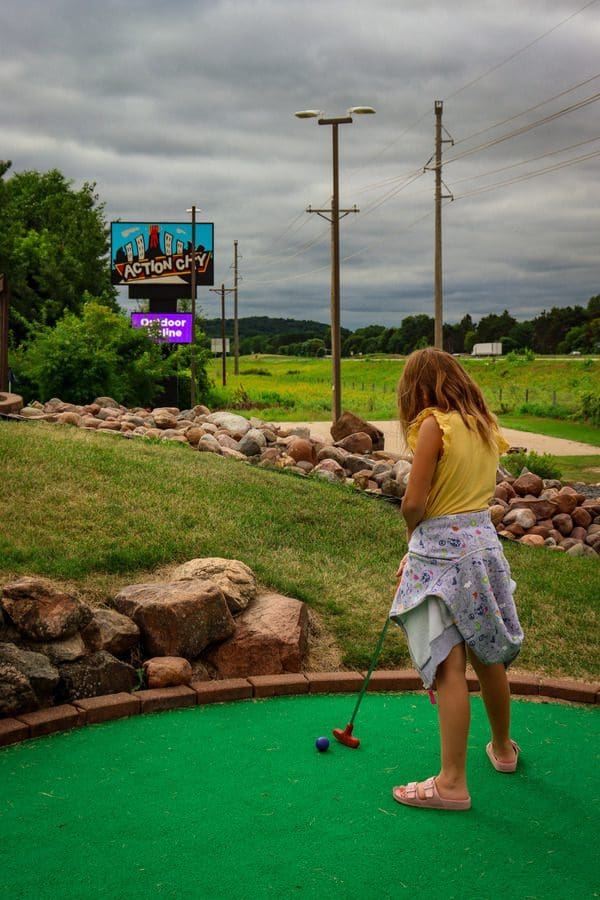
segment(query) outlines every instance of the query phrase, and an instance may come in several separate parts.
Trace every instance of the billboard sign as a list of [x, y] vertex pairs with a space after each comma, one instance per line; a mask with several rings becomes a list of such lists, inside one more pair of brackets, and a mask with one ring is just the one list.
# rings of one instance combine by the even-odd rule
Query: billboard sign
[[192, 313], [131, 313], [132, 327], [137, 328], [155, 329], [158, 333], [155, 339], [160, 342], [171, 343], [192, 343]]
[[[188, 285], [181, 295], [189, 295], [192, 263], [192, 223], [161, 222], [157, 223], [125, 222], [111, 222], [111, 282], [116, 285]], [[195, 261], [197, 285], [212, 285], [214, 281], [214, 225], [210, 223], [195, 223]]]

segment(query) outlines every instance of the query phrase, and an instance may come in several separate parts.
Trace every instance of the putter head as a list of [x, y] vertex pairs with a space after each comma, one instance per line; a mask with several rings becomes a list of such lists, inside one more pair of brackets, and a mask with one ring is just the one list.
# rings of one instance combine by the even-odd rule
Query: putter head
[[355, 749], [360, 745], [360, 740], [352, 735], [353, 726], [350, 722], [345, 729], [334, 729], [333, 734], [336, 740], [348, 747]]

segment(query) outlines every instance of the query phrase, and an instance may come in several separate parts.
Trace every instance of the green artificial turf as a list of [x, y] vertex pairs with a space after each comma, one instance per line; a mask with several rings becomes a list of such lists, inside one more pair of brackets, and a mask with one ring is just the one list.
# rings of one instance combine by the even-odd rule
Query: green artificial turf
[[488, 730], [480, 698], [474, 697], [468, 760], [473, 808], [466, 813], [415, 810], [399, 806], [391, 797], [392, 786], [437, 772], [437, 713], [425, 695], [367, 694], [357, 716], [355, 732], [362, 746], [354, 751], [333, 741], [325, 754], [314, 749], [315, 738], [347, 723], [356, 699], [348, 695], [318, 695], [209, 706], [120, 720], [27, 742], [0, 751], [0, 895], [9, 898], [236, 898], [416, 898], [556, 898], [597, 896], [600, 884], [594, 860], [598, 830], [598, 709], [517, 701], [513, 705], [513, 736], [523, 747], [517, 774], [496, 774], [484, 753]]

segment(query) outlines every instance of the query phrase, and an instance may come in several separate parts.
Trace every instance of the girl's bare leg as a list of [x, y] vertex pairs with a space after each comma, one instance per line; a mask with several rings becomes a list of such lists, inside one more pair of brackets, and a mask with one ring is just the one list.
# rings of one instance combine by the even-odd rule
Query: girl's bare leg
[[482, 695], [492, 733], [492, 747], [495, 757], [501, 762], [512, 762], [515, 757], [515, 751], [510, 738], [510, 691], [505, 666], [501, 663], [489, 665], [483, 664], [469, 648], [468, 653], [470, 662], [478, 677]]
[[466, 756], [470, 719], [470, 701], [465, 672], [466, 666], [466, 655], [464, 643], [454, 646], [446, 659], [438, 666], [436, 677], [441, 747], [441, 769], [436, 781], [440, 795], [449, 799], [462, 799], [468, 797], [468, 791], [466, 777]]

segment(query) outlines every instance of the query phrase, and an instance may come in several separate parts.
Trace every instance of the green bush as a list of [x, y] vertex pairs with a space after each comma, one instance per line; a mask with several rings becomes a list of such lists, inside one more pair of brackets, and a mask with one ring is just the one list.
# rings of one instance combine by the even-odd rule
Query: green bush
[[[148, 406], [160, 394], [166, 379], [177, 374], [181, 361], [189, 367], [189, 348], [183, 346], [175, 351], [153, 339], [145, 330], [132, 328], [129, 318], [123, 313], [115, 311], [88, 297], [80, 316], [67, 311], [54, 327], [43, 327], [37, 330], [30, 339], [16, 350], [11, 360], [21, 391], [27, 400], [37, 399], [44, 402], [53, 397], [75, 403], [90, 403], [96, 396], [107, 395], [128, 406]], [[198, 383], [205, 390], [206, 372], [200, 358], [197, 362]]]
[[521, 415], [529, 415], [538, 417], [565, 420], [572, 418], [572, 408], [559, 404], [525, 403], [518, 406], [517, 413]]
[[555, 457], [546, 453], [539, 455], [534, 450], [528, 453], [524, 452], [508, 453], [501, 458], [501, 464], [513, 475], [518, 476], [521, 472], [524, 467], [542, 478], [549, 479], [560, 479], [562, 474]]
[[586, 421], [594, 425], [600, 425], [600, 395], [586, 394], [581, 397], [579, 407], [576, 414], [576, 418], [582, 418]]

